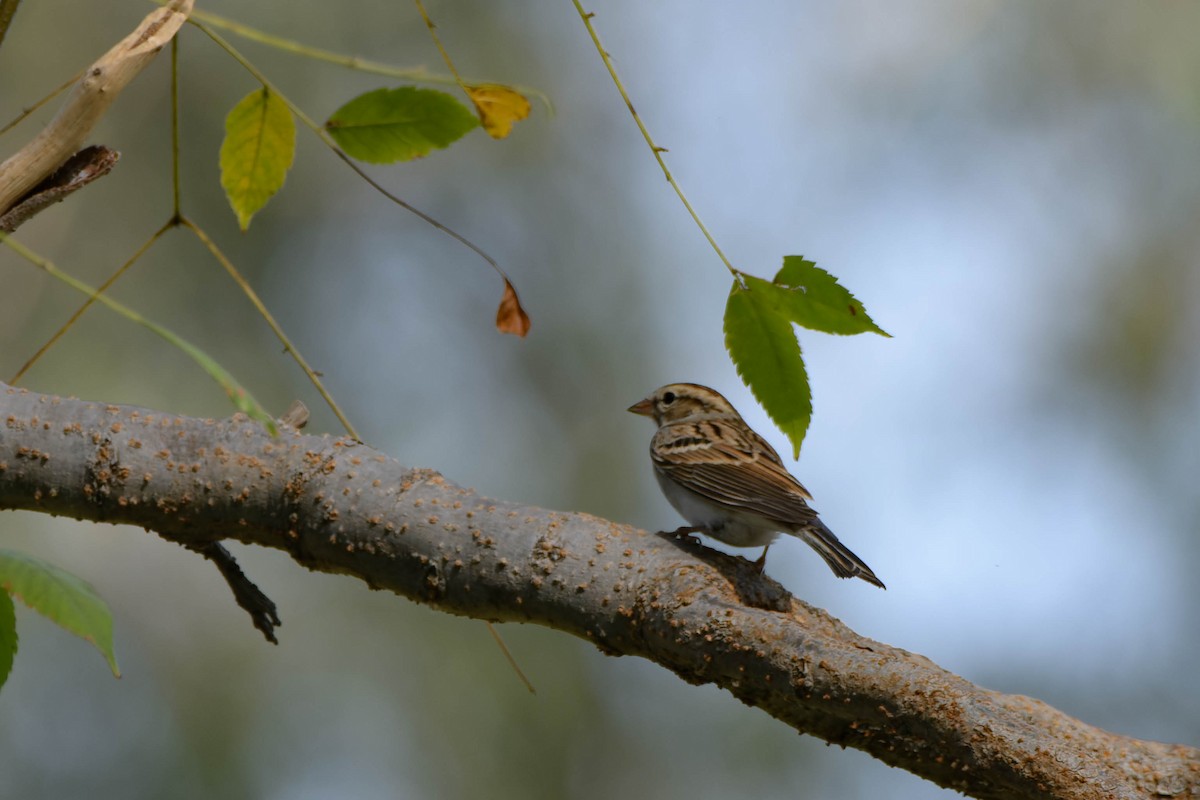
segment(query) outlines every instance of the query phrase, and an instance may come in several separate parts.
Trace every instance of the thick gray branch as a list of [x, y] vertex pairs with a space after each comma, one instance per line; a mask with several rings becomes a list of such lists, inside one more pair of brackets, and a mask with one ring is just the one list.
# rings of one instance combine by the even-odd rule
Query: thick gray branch
[[1093, 728], [1036, 700], [984, 690], [912, 653], [858, 636], [825, 612], [798, 600], [743, 561], [588, 515], [556, 512], [481, 497], [429, 470], [408, 468], [358, 442], [286, 432], [276, 439], [245, 419], [207, 420], [30, 393], [0, 385], [0, 509], [25, 509], [89, 520], [138, 525], [190, 546], [227, 538], [284, 550], [310, 569], [354, 575], [369, 584], [451, 613], [490, 620], [532, 622], [586, 638], [606, 653], [647, 657], [692, 683], [714, 683], [799, 730], [836, 744], [853, 747], [947, 787], [981, 798], [1132, 798], [1193, 797], [1200, 793], [1200, 750], [1132, 739]]

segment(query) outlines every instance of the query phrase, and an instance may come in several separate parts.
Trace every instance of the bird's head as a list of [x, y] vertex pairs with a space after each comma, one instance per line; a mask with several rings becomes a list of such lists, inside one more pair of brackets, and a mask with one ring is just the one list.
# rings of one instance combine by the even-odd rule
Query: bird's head
[[652, 418], [659, 425], [687, 420], [729, 417], [740, 418], [736, 410], [721, 394], [710, 388], [701, 385], [689, 383], [675, 383], [661, 387], [642, 400], [630, 407], [628, 411]]

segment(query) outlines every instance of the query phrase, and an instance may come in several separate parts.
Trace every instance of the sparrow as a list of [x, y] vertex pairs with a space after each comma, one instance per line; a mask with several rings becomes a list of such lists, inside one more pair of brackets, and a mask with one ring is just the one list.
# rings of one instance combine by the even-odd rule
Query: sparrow
[[788, 471], [776, 451], [746, 423], [735, 409], [719, 392], [696, 383], [666, 384], [627, 410], [653, 419], [658, 428], [651, 441], [650, 452], [656, 478], [665, 497], [689, 524], [673, 532], [677, 536], [700, 532], [734, 547], [764, 547], [763, 554], [754, 564], [761, 573], [770, 546], [783, 531], [797, 537], [816, 550], [839, 578], [857, 577], [884, 589], [884, 584], [862, 560], [842, 544], [808, 504], [812, 496]]

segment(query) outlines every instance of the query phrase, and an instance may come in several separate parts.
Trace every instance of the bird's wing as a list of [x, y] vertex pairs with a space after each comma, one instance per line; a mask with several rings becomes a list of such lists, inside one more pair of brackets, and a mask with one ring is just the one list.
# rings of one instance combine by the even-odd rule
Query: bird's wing
[[784, 467], [777, 453], [754, 432], [742, 426], [733, 428], [725, 421], [707, 421], [662, 426], [656, 435], [651, 450], [655, 467], [680, 485], [711, 501], [778, 521], [786, 526], [807, 524], [817, 516], [805, 501], [812, 498], [807, 491]]

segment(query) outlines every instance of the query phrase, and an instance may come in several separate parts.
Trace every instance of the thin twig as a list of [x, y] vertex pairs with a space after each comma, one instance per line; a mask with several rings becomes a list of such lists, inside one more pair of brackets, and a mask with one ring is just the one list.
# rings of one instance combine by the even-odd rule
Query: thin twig
[[608, 53], [604, 48], [592, 23], [593, 13], [586, 12], [579, 0], [572, 0], [574, 5], [615, 85], [669, 183], [690, 215], [720, 259], [737, 280], [740, 274], [733, 266], [702, 221], [668, 168], [662, 155], [667, 149], [656, 144], [653, 138], [637, 112], [622, 82]]
[[203, 556], [214, 563], [229, 586], [238, 605], [250, 615], [254, 627], [259, 630], [270, 643], [278, 645], [278, 640], [274, 632], [281, 624], [274, 602], [251, 581], [247, 578], [235, 559], [219, 542], [210, 542], [202, 545], [184, 544], [186, 548]]
[[232, 375], [200, 348], [166, 328], [148, 319], [137, 312], [58, 268], [52, 262], [36, 253], [8, 234], [0, 232], [0, 243], [16, 252], [32, 265], [78, 291], [95, 299], [128, 320], [144, 327], [186, 354], [220, 386], [234, 405], [266, 429], [272, 437], [278, 435], [278, 426], [272, 416], [268, 414], [252, 395]]
[[99, 296], [108, 290], [132, 265], [138, 261], [159, 238], [176, 223], [170, 221], [161, 227], [139, 247], [131, 257], [97, 288], [60, 328], [22, 366], [9, 382], [15, 386], [28, 371], [77, 321], [97, 300]]
[[40, 108], [50, 102], [64, 91], [74, 85], [82, 75], [82, 71], [76, 73], [69, 78], [62, 84], [32, 105], [22, 110], [20, 114], [0, 129], [0, 135], [4, 134], [18, 125], [25, 119]]
[[436, 31], [436, 26], [427, 12], [421, 0], [414, 0], [416, 7], [424, 22], [436, 48], [450, 71], [454, 81], [465, 93], [466, 86], [462, 78], [441, 41]]
[[193, 233], [236, 283], [292, 357], [303, 370], [350, 436], [361, 439], [356, 430], [323, 384], [318, 375], [299, 352], [249, 283], [202, 228], [186, 216], [180, 216], [179, 223]]
[[[268, 33], [206, 11], [193, 11], [192, 18], [216, 28], [220, 28], [243, 38], [290, 53], [322, 61], [358, 71], [420, 83], [443, 85], [454, 85], [460, 82], [455, 76], [431, 73], [423, 67], [403, 68], [354, 56], [350, 56], [306, 45]], [[553, 103], [545, 92], [532, 87], [514, 84], [509, 87], [525, 95], [536, 97], [550, 114], [554, 113]], [[477, 81], [473, 83], [485, 83], [488, 81]]]
[[178, 73], [178, 37], [173, 37], [171, 43], [171, 78], [170, 82], [171, 98], [171, 132], [172, 176], [173, 219], [178, 220], [181, 216], [180, 143]]

